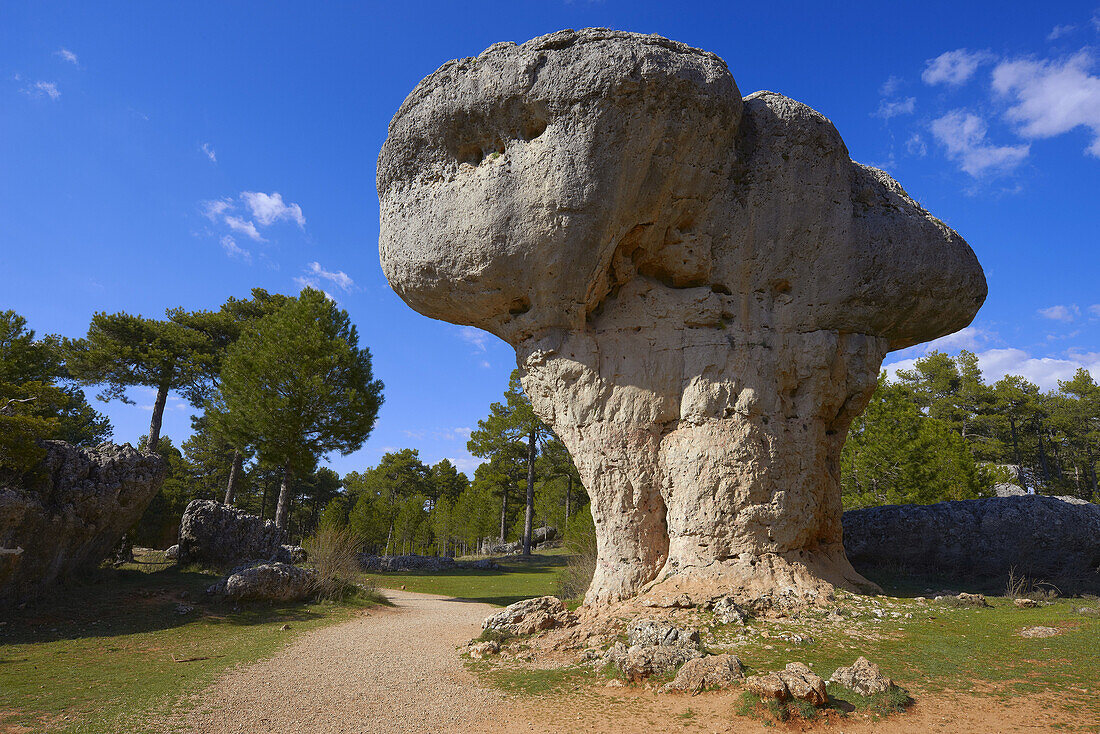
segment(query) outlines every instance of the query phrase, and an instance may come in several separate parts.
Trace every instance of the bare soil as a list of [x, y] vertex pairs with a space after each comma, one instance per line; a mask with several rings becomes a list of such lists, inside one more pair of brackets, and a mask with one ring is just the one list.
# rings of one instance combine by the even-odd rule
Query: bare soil
[[771, 724], [734, 715], [740, 688], [698, 695], [660, 695], [646, 688], [581, 685], [569, 691], [539, 696], [510, 696], [487, 687], [465, 667], [456, 648], [479, 633], [481, 620], [498, 609], [489, 605], [403, 591], [386, 591], [395, 608], [371, 611], [349, 622], [308, 633], [270, 659], [232, 670], [160, 724], [160, 732], [239, 734], [314, 732], [360, 734], [371, 732], [484, 732], [488, 734], [515, 734], [530, 732], [653, 734], [657, 732], [757, 732], [808, 731], [901, 734], [936, 732], [989, 732], [1100, 731], [1100, 722], [1072, 720], [1049, 694], [1003, 698], [988, 690], [924, 696], [916, 689], [917, 703], [905, 713], [878, 720], [858, 714], [811, 723], [799, 721]]

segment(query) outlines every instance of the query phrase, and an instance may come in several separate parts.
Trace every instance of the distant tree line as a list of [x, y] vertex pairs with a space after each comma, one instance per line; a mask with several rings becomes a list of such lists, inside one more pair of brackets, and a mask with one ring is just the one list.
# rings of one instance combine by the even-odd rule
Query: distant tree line
[[975, 354], [964, 350], [955, 358], [936, 351], [916, 361], [912, 370], [899, 370], [895, 382], [882, 377], [866, 411], [853, 422], [843, 451], [840, 472], [846, 508], [896, 503], [925, 503], [988, 496], [996, 482], [1010, 481], [1037, 493], [1068, 495], [1099, 503], [1098, 468], [1100, 461], [1100, 388], [1087, 370], [1079, 369], [1071, 380], [1059, 381], [1059, 389], [1045, 391], [1020, 376], [1009, 375], [990, 385], [984, 380]]
[[[122, 313], [95, 313], [84, 339], [36, 338], [23, 319], [9, 310], [0, 316], [0, 473], [5, 480], [33, 484], [30, 474], [43, 453], [38, 441], [54, 437], [89, 446], [111, 436], [110, 423], [89, 407], [78, 386], [101, 385], [100, 399], [134, 403], [126, 392], [133, 387], [150, 387], [155, 394], [148, 433], [140, 440], [145, 450], [161, 452], [171, 469], [163, 489], [133, 532], [139, 542], [161, 544], [173, 537], [186, 502], [199, 497], [222, 499], [272, 517], [279, 526], [301, 534], [315, 526], [324, 507], [340, 488], [339, 478], [330, 469], [318, 469], [318, 460], [333, 452], [348, 453], [361, 447], [373, 428], [382, 399], [382, 383], [373, 377], [369, 350], [358, 346], [358, 333], [347, 314], [321, 292], [307, 287], [296, 298], [254, 289], [249, 299], [230, 299], [216, 311], [168, 310], [163, 320]], [[193, 417], [193, 435], [178, 448], [161, 433], [163, 414], [171, 392], [180, 395], [199, 412]]]

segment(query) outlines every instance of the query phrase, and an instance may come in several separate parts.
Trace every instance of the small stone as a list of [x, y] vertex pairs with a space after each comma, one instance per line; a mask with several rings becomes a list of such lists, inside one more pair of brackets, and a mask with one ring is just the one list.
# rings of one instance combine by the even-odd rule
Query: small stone
[[1019, 636], [1026, 638], [1047, 638], [1059, 635], [1060, 633], [1059, 629], [1043, 626], [1035, 626], [1031, 627], [1026, 627], [1020, 630]]
[[973, 594], [964, 592], [957, 595], [956, 599], [966, 605], [977, 607], [990, 607], [985, 596], [981, 594]]
[[1040, 606], [1038, 601], [1028, 598], [1018, 598], [1014, 600], [1014, 605], [1018, 608], [1024, 609], [1027, 608], [1036, 608]]
[[479, 659], [483, 659], [491, 655], [495, 655], [500, 653], [501, 649], [499, 642], [493, 640], [482, 642], [469, 645], [469, 653], [472, 658]]
[[282, 631], [287, 631], [291, 629], [290, 625], [284, 623], [284, 624], [280, 626], [279, 630]]
[[194, 611], [194, 607], [189, 605], [183, 604], [182, 603], [176, 605], [174, 609], [174, 613], [181, 616], [189, 614]]
[[714, 603], [712, 610], [716, 621], [722, 624], [746, 624], [750, 618], [750, 614], [729, 597], [723, 597]]
[[628, 646], [634, 646], [638, 645], [645, 646], [655, 645], [660, 646], [668, 646], [685, 645], [696, 648], [700, 645], [699, 631], [680, 628], [654, 620], [643, 619], [633, 621], [627, 629]]

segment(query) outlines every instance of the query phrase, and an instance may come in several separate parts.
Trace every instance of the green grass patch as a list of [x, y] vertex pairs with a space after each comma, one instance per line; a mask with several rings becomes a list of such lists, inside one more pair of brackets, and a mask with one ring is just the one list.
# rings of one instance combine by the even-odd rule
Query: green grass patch
[[[274, 654], [300, 633], [352, 617], [358, 610], [374, 602], [360, 598], [341, 603], [235, 606], [207, 601], [205, 589], [217, 576], [193, 570], [181, 570], [157, 560], [102, 571], [7, 616], [6, 624], [0, 627], [0, 727], [19, 725], [34, 733], [77, 734], [143, 730], [141, 721], [150, 714], [167, 712], [184, 695], [200, 690], [229, 667]], [[186, 614], [177, 613], [181, 604], [194, 608]]]
[[569, 558], [559, 549], [544, 552], [538, 551], [527, 557], [511, 556], [496, 558], [501, 570], [477, 570], [459, 569], [441, 572], [377, 573], [368, 574], [368, 578], [379, 588], [397, 589], [403, 586], [409, 591], [434, 594], [477, 601], [504, 607], [522, 599], [557, 594], [560, 576]]
[[571, 666], [547, 669], [533, 669], [522, 667], [502, 667], [486, 661], [470, 660], [465, 664], [486, 683], [507, 693], [534, 696], [562, 693], [592, 682], [592, 672], [578, 666]]

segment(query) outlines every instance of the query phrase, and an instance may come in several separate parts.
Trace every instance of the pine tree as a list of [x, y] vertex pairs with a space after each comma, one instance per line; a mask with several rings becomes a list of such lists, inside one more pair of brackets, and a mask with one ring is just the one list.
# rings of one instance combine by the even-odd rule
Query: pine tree
[[221, 386], [213, 406], [225, 419], [232, 435], [252, 435], [260, 460], [282, 467], [283, 472], [275, 519], [279, 528], [286, 528], [292, 478], [296, 472], [310, 472], [318, 459], [331, 452], [349, 453], [360, 448], [372, 431], [382, 399], [382, 383], [373, 377], [369, 350], [358, 346], [358, 334], [347, 313], [328, 300], [322, 292], [308, 288], [274, 312], [260, 319], [228, 349], [221, 369]]

